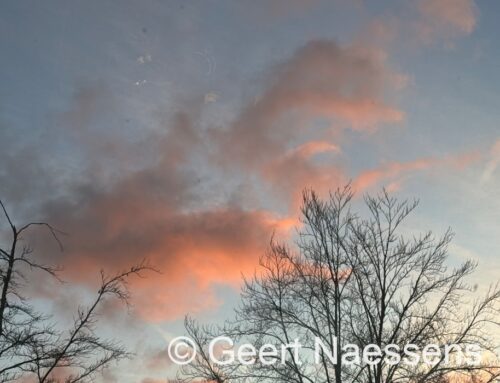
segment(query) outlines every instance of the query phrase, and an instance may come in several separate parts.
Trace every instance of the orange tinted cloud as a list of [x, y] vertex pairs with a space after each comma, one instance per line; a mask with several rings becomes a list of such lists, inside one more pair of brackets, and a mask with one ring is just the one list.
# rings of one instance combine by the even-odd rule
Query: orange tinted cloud
[[294, 149], [291, 154], [296, 154], [304, 158], [309, 158], [317, 154], [329, 152], [339, 152], [340, 148], [336, 145], [330, 142], [326, 141], [310, 141]]
[[368, 190], [377, 186], [386, 185], [389, 191], [395, 191], [400, 189], [403, 178], [415, 172], [419, 171], [428, 170], [439, 171], [444, 168], [449, 168], [462, 169], [480, 160], [481, 156], [479, 152], [472, 152], [459, 155], [455, 155], [438, 158], [424, 158], [406, 162], [392, 162], [377, 168], [361, 172], [353, 181], [353, 186], [354, 190], [361, 191]]
[[47, 219], [72, 234], [64, 238], [65, 252], [60, 260], [65, 266], [64, 277], [86, 284], [94, 281], [100, 268], [117, 271], [146, 258], [162, 272], [133, 282], [134, 296], [138, 313], [148, 321], [159, 321], [181, 317], [187, 313], [215, 308], [220, 304], [213, 289], [216, 284], [239, 286], [242, 272], [249, 274], [254, 270], [274, 231], [282, 232], [288, 228], [286, 221], [281, 221], [268, 213], [256, 211], [247, 211], [236, 208], [223, 208], [197, 212], [182, 212], [172, 206], [168, 206], [168, 202], [151, 193], [150, 186], [139, 178], [134, 181], [127, 179], [106, 192], [93, 191], [74, 203], [59, 203], [48, 210]]
[[[241, 273], [252, 274], [273, 233], [284, 234], [295, 224], [301, 191], [308, 186], [322, 193], [345, 183], [348, 178], [338, 159], [342, 152], [340, 145], [342, 129], [370, 132], [384, 124], [400, 122], [405, 114], [388, 101], [386, 95], [401, 88], [404, 77], [389, 68], [384, 53], [364, 47], [362, 43], [344, 46], [331, 41], [313, 41], [300, 48], [287, 60], [274, 69], [260, 99], [245, 106], [232, 124], [225, 129], [200, 130], [197, 121], [199, 109], [192, 107], [185, 113], [178, 113], [168, 126], [168, 131], [151, 137], [149, 149], [154, 155], [154, 161], [146, 166], [124, 171], [103, 183], [94, 175], [98, 171], [101, 146], [92, 154], [97, 158], [87, 173], [88, 180], [73, 186], [69, 196], [47, 203], [44, 209], [44, 219], [71, 234], [65, 241], [65, 254], [59, 259], [66, 268], [64, 276], [90, 285], [99, 269], [118, 270], [147, 257], [163, 273], [133, 282], [137, 311], [145, 320], [158, 321], [179, 318], [185, 314], [214, 308], [221, 304], [214, 288], [218, 285], [240, 286]], [[214, 168], [226, 177], [232, 177], [228, 171], [244, 172], [246, 180], [254, 176], [258, 187], [269, 188], [276, 193], [265, 197], [287, 203], [289, 218], [255, 208], [241, 208], [245, 204], [213, 203], [195, 171], [189, 167], [193, 154], [202, 157], [206, 165]], [[433, 161], [424, 159], [405, 164], [394, 163], [362, 173], [353, 183], [360, 189], [370, 188], [381, 181], [389, 181], [396, 189], [403, 174], [432, 167]], [[88, 120], [86, 113], [74, 113], [74, 118]], [[318, 128], [318, 118], [323, 126]]]
[[[121, 176], [113, 183], [104, 187], [86, 184], [76, 188], [71, 199], [58, 201], [46, 206], [47, 220], [71, 233], [65, 240], [66, 257], [71, 259], [65, 275], [85, 283], [102, 267], [111, 270], [120, 269], [145, 257], [164, 273], [133, 282], [138, 314], [150, 321], [159, 321], [181, 317], [187, 312], [196, 312], [217, 307], [220, 303], [213, 287], [222, 284], [238, 287], [242, 273], [252, 273], [273, 232], [284, 233], [296, 223], [295, 219], [277, 217], [269, 212], [225, 206], [196, 207], [203, 203], [196, 178], [185, 167], [193, 152], [207, 154], [203, 135], [193, 124], [192, 115], [178, 114], [170, 126], [168, 133], [155, 139], [159, 157], [154, 165]], [[360, 46], [343, 47], [331, 41], [315, 41], [305, 45], [288, 60], [276, 68], [270, 79], [270, 85], [258, 102], [248, 104], [227, 131], [210, 131], [208, 142], [220, 150], [217, 164], [228, 163], [237, 168], [253, 172], [280, 196], [290, 199], [293, 215], [299, 203], [301, 189], [312, 186], [321, 193], [344, 182], [344, 175], [337, 165], [332, 164], [332, 158], [341, 152], [330, 131], [326, 137], [314, 131], [311, 122], [320, 116], [346, 128], [372, 130], [380, 124], [401, 121], [403, 113], [385, 101], [384, 92], [398, 88], [399, 76], [388, 69], [384, 55]], [[293, 114], [300, 115], [301, 123], [287, 120]], [[319, 156], [328, 156], [328, 160], [320, 161]]]
[[220, 304], [214, 290], [218, 283], [238, 287], [242, 272], [251, 273], [257, 264], [274, 231], [284, 234], [290, 227], [291, 222], [264, 211], [243, 209], [237, 206], [208, 206], [203, 204], [204, 193], [200, 188], [198, 177], [187, 168], [193, 151], [202, 151], [202, 140], [190, 117], [179, 113], [170, 124], [168, 132], [155, 137], [153, 148], [157, 153], [155, 162], [143, 168], [123, 174], [103, 185], [93, 180], [73, 186], [71, 194], [66, 198], [59, 198], [46, 204], [43, 211], [44, 219], [70, 234], [63, 238], [65, 251], [58, 256], [48, 247], [44, 253], [50, 258], [46, 262], [63, 264], [65, 268], [63, 277], [88, 285], [94, 283], [101, 267], [110, 272], [118, 271], [146, 258], [163, 274], [150, 274], [147, 278], [134, 281], [132, 285], [138, 314], [148, 321], [157, 321], [180, 318], [187, 313], [210, 309]]
[[[277, 192], [281, 199], [289, 199], [291, 203], [299, 197], [301, 191], [305, 186], [320, 189], [336, 187], [343, 178], [338, 166], [318, 162], [315, 158], [317, 154], [334, 154], [339, 151], [337, 143], [332, 142], [343, 128], [372, 131], [383, 124], [402, 122], [404, 113], [386, 100], [386, 94], [398, 91], [404, 82], [405, 77], [389, 69], [384, 52], [360, 44], [343, 46], [329, 40], [310, 41], [299, 49], [287, 60], [276, 66], [268, 80], [269, 85], [258, 100], [245, 106], [236, 120], [225, 130], [215, 130], [210, 133], [217, 149], [219, 163], [226, 167], [239, 168], [258, 175]], [[317, 127], [319, 119], [331, 126], [325, 131]]]
[[480, 183], [484, 184], [490, 181], [493, 177], [497, 169], [500, 164], [500, 139], [498, 139], [493, 145], [489, 151], [486, 165], [482, 173]]
[[379, 182], [390, 180], [406, 172], [425, 169], [430, 167], [435, 162], [432, 160], [423, 159], [405, 163], [400, 163], [396, 162], [388, 164], [379, 168], [364, 171], [356, 177], [353, 183], [353, 189], [359, 191], [366, 190], [378, 185]]
[[[133, 282], [137, 312], [149, 322], [176, 319], [186, 314], [214, 308], [221, 304], [215, 290], [216, 285], [240, 286], [241, 273], [252, 274], [273, 233], [286, 234], [295, 223], [302, 190], [309, 186], [321, 194], [345, 183], [348, 178], [337, 160], [341, 153], [339, 131], [347, 128], [371, 132], [382, 124], [400, 122], [404, 114], [386, 100], [385, 94], [400, 88], [401, 76], [389, 69], [384, 55], [361, 46], [341, 46], [331, 41], [315, 41], [307, 44], [274, 70], [260, 100], [247, 104], [233, 123], [225, 129], [213, 129], [205, 133], [196, 124], [199, 110], [195, 107], [177, 115], [168, 125], [168, 131], [152, 136], [148, 148], [154, 155], [154, 161], [146, 166], [124, 171], [103, 183], [97, 176], [101, 146], [93, 154], [96, 159], [81, 184], [71, 186], [69, 196], [46, 203], [43, 212], [43, 219], [71, 234], [64, 239], [65, 253], [59, 258], [50, 259], [65, 265], [64, 277], [91, 285], [99, 268], [118, 270], [147, 257], [163, 273]], [[197, 175], [189, 166], [194, 153], [226, 177], [232, 177], [226, 170], [245, 172], [245, 178], [255, 177], [257, 187], [271, 187], [279, 201], [286, 201], [289, 217], [256, 208], [250, 209], [225, 202], [214, 204]], [[421, 160], [406, 164], [392, 164], [362, 173], [355, 181], [355, 187], [366, 189], [382, 181], [397, 183], [400, 176], [406, 173], [431, 167], [433, 160]], [[315, 123], [318, 117], [328, 121], [327, 129], [319, 129]], [[87, 112], [74, 114], [79, 118], [87, 118]]]
[[420, 36], [423, 41], [430, 42], [437, 38], [451, 38], [472, 33], [477, 24], [478, 16], [478, 10], [473, 0], [420, 0], [418, 3], [418, 9], [422, 17], [419, 27], [419, 32]]

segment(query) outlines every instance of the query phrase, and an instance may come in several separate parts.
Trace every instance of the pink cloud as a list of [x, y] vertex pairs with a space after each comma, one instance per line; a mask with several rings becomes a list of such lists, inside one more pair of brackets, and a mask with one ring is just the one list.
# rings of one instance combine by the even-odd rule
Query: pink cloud
[[480, 160], [481, 156], [479, 152], [474, 151], [469, 153], [441, 157], [425, 158], [407, 162], [392, 162], [381, 166], [377, 168], [361, 172], [353, 181], [353, 189], [359, 191], [363, 191], [386, 185], [389, 190], [396, 191], [400, 189], [404, 178], [416, 172], [427, 170], [435, 172], [446, 171], [451, 168], [460, 170]]
[[490, 181], [493, 177], [497, 169], [500, 164], [500, 139], [498, 139], [493, 145], [488, 152], [486, 165], [482, 173], [480, 183], [485, 184]]
[[[268, 79], [269, 86], [264, 90], [258, 101], [247, 104], [233, 123], [226, 129], [212, 130], [211, 140], [218, 149], [216, 157], [220, 165], [227, 168], [236, 168], [256, 174], [275, 191], [281, 200], [288, 200], [293, 207], [300, 197], [300, 192], [305, 186], [323, 190], [339, 185], [344, 179], [339, 166], [315, 161], [315, 155], [339, 152], [340, 148], [335, 139], [343, 129], [372, 132], [385, 124], [400, 123], [404, 118], [404, 113], [388, 101], [387, 94], [396, 93], [404, 86], [404, 76], [390, 69], [385, 52], [366, 46], [359, 42], [354, 45], [343, 46], [329, 40], [319, 40], [309, 42], [297, 50], [291, 57], [275, 67]], [[326, 133], [316, 128], [315, 123], [319, 119], [327, 121], [330, 126]]]
[[418, 28], [418, 32], [422, 40], [426, 42], [430, 42], [438, 38], [448, 39], [464, 35], [468, 35], [472, 33], [476, 26], [478, 21], [478, 10], [473, 0], [420, 0], [418, 3], [418, 9], [421, 15], [421, 19]]

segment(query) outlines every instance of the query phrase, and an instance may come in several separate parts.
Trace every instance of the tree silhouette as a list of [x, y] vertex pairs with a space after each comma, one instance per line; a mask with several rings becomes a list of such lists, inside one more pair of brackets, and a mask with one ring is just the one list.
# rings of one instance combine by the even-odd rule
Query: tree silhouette
[[[493, 382], [500, 374], [495, 354], [499, 345], [492, 335], [500, 320], [500, 290], [498, 285], [492, 286], [483, 298], [476, 299], [473, 288], [465, 280], [476, 269], [476, 263], [468, 261], [452, 269], [447, 265], [447, 249], [454, 235], [449, 230], [438, 238], [429, 231], [416, 235], [406, 233], [402, 225], [418, 205], [418, 201], [398, 200], [384, 190], [380, 195], [364, 197], [365, 215], [353, 212], [353, 192], [350, 185], [333, 193], [324, 201], [313, 191], [304, 191], [301, 214], [302, 227], [293, 246], [272, 241], [269, 249], [260, 262], [260, 271], [245, 281], [235, 319], [218, 328], [201, 327], [188, 317], [186, 330], [200, 348], [207, 347], [207, 341], [218, 334], [228, 335], [240, 342], [251, 342], [257, 349], [264, 344], [273, 344], [277, 348], [299, 338], [303, 346], [299, 355], [288, 347], [285, 363], [263, 363], [258, 359], [250, 365], [242, 365], [237, 362], [226, 365], [215, 365], [212, 360], [198, 356], [193, 363], [182, 367], [179, 377], [187, 381], [197, 378], [221, 382], [315, 382], [383, 383]], [[372, 344], [383, 350], [390, 344], [399, 346], [391, 352], [382, 351], [379, 363], [352, 362], [351, 354], [343, 347], [349, 344], [356, 345], [361, 350]], [[413, 366], [404, 362], [404, 347], [410, 343], [422, 350], [428, 345], [438, 345], [439, 354], [429, 363], [421, 360]], [[478, 345], [482, 351], [482, 360], [475, 363], [464, 360], [460, 352], [472, 345]], [[318, 361], [312, 360], [317, 340], [323, 345]], [[336, 354], [336, 364], [327, 356]], [[387, 361], [389, 357], [396, 359], [392, 364]]]
[[34, 259], [32, 250], [23, 240], [23, 235], [33, 226], [40, 226], [48, 230], [58, 244], [62, 247], [59, 237], [62, 233], [46, 222], [34, 222], [18, 227], [14, 224], [1, 200], [0, 204], [11, 233], [11, 240], [8, 248], [0, 247], [0, 275], [1, 279], [0, 316], [0, 382], [9, 382], [21, 379], [41, 383], [50, 383], [63, 382], [68, 383], [91, 382], [96, 375], [112, 362], [128, 357], [130, 355], [121, 344], [113, 340], [102, 339], [96, 332], [98, 322], [97, 311], [108, 298], [115, 298], [127, 304], [130, 298], [126, 280], [133, 275], [141, 276], [141, 272], [152, 269], [147, 263], [143, 262], [113, 276], [109, 276], [101, 271], [101, 282], [94, 300], [87, 306], [80, 306], [74, 318], [74, 322], [67, 330], [58, 328], [51, 322], [51, 317], [40, 313], [33, 307], [32, 300], [22, 294], [24, 285], [30, 282], [29, 273], [34, 270], [40, 270], [58, 280], [58, 268], [39, 263]]

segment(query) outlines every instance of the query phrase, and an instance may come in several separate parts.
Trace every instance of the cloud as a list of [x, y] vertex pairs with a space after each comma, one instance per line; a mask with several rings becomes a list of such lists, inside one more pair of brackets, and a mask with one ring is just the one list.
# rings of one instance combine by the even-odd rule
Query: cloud
[[475, 151], [467, 153], [440, 157], [423, 158], [412, 161], [404, 162], [391, 162], [383, 165], [377, 168], [363, 171], [353, 180], [353, 189], [358, 191], [364, 191], [369, 190], [375, 187], [386, 186], [389, 191], [395, 191], [400, 189], [402, 181], [413, 174], [420, 171], [429, 170], [434, 172], [447, 171], [450, 169], [456, 169], [460, 170], [480, 160], [481, 156], [479, 152]]
[[477, 27], [479, 19], [479, 9], [476, 5], [474, 0], [417, 0], [410, 2], [399, 2], [397, 6], [385, 11], [371, 18], [358, 33], [355, 39], [374, 47], [382, 47], [386, 50], [396, 46], [398, 50], [402, 46], [409, 48], [413, 52], [417, 49], [431, 45], [442, 45], [448, 49], [453, 48], [456, 39], [472, 34]]
[[220, 304], [213, 288], [219, 283], [239, 287], [242, 272], [249, 273], [253, 271], [273, 232], [287, 231], [289, 223], [269, 212], [243, 209], [236, 206], [215, 206], [200, 208], [204, 195], [196, 175], [187, 168], [194, 150], [200, 147], [200, 135], [186, 114], [177, 114], [165, 134], [152, 137], [156, 140], [157, 160], [147, 167], [120, 175], [117, 179], [102, 183], [92, 177], [72, 186], [69, 195], [49, 201], [44, 205], [41, 215], [45, 220], [69, 233], [64, 239], [65, 252], [58, 255], [47, 244], [44, 253], [49, 254], [47, 262], [64, 264], [65, 268], [64, 276], [75, 282], [90, 285], [101, 267], [112, 273], [146, 258], [163, 273], [133, 282], [137, 314], [149, 321], [159, 321], [178, 318], [190, 312], [212, 309]]
[[141, 383], [167, 383], [167, 381], [162, 379], [149, 378], [145, 378], [141, 380]]
[[345, 122], [355, 129], [374, 128], [377, 124], [399, 122], [404, 118], [404, 113], [384, 100], [384, 91], [390, 91], [400, 79], [400, 75], [388, 69], [385, 53], [365, 46], [355, 45], [342, 46], [331, 40], [313, 40], [299, 48], [290, 59], [276, 67], [270, 78], [271, 85], [262, 96], [257, 104], [248, 106], [236, 124], [235, 129], [239, 131], [250, 123], [256, 123], [255, 130], [266, 129], [283, 117], [285, 113], [297, 110], [313, 116], [319, 115]]
[[[249, 102], [230, 126], [205, 131], [200, 128], [202, 101], [189, 104], [164, 124], [163, 131], [146, 133], [148, 160], [137, 161], [132, 146], [113, 132], [100, 133], [91, 126], [102, 112], [99, 103], [104, 91], [85, 88], [76, 93], [72, 105], [60, 119], [64, 126], [73, 127], [63, 136], [78, 143], [85, 158], [83, 176], [68, 183], [66, 193], [46, 202], [40, 214], [42, 218], [70, 234], [64, 239], [65, 253], [58, 255], [46, 244], [47, 261], [65, 265], [64, 277], [86, 286], [93, 286], [98, 269], [117, 271], [146, 258], [163, 273], [132, 282], [136, 312], [144, 320], [154, 322], [176, 319], [189, 312], [194, 313], [217, 308], [221, 303], [215, 291], [216, 285], [239, 287], [242, 273], [249, 274], [253, 272], [273, 233], [284, 234], [296, 223], [296, 212], [303, 187], [313, 187], [322, 193], [345, 182], [346, 176], [337, 161], [342, 152], [339, 141], [343, 129], [372, 132], [386, 123], [398, 123], [404, 118], [403, 112], [386, 100], [386, 94], [400, 90], [401, 75], [389, 69], [384, 53], [361, 46], [342, 46], [332, 41], [312, 41], [300, 48], [286, 61], [276, 66], [269, 76], [268, 85], [257, 102]], [[212, 202], [201, 180], [196, 157], [211, 169], [222, 173], [223, 177], [230, 177], [233, 171], [256, 175], [256, 188], [268, 187], [290, 208], [284, 216], [257, 208], [243, 208], [244, 203]], [[119, 163], [104, 161], [110, 157], [120, 158]], [[113, 172], [102, 170], [109, 166]]]
[[[402, 121], [404, 113], [391, 103], [386, 95], [400, 91], [403, 77], [389, 68], [385, 53], [358, 44], [345, 46], [326, 40], [309, 42], [272, 70], [259, 100], [245, 105], [232, 123], [222, 128], [201, 129], [203, 101], [188, 104], [166, 122], [161, 120], [162, 130], [143, 133], [148, 146], [138, 145], [144, 152], [139, 162], [136, 148], [115, 132], [101, 132], [90, 127], [102, 110], [98, 104], [105, 91], [85, 88], [75, 93], [73, 104], [60, 119], [69, 129], [62, 138], [65, 143], [74, 140], [85, 155], [80, 172], [84, 175], [68, 180], [64, 194], [60, 192], [44, 203], [40, 213], [42, 219], [69, 233], [64, 239], [65, 252], [57, 255], [48, 244], [40, 242], [48, 261], [65, 265], [65, 278], [91, 287], [100, 268], [115, 272], [146, 258], [163, 272], [134, 282], [132, 286], [138, 315], [147, 321], [155, 322], [177, 319], [188, 312], [194, 313], [217, 308], [221, 303], [215, 289], [219, 284], [238, 288], [242, 274], [252, 274], [274, 231], [284, 236], [295, 223], [301, 192], [306, 187], [311, 187], [322, 193], [345, 183], [350, 178], [342, 165], [342, 137], [347, 128], [358, 134], [371, 133], [384, 126]], [[251, 208], [244, 208], [245, 202], [223, 197], [223, 186], [215, 190], [217, 203], [200, 176], [200, 167], [208, 167], [208, 177], [214, 174], [228, 180], [235, 172], [242, 173], [244, 180], [255, 180], [254, 189], [246, 189], [245, 200], [252, 198], [262, 189], [270, 206], [274, 200], [286, 203], [284, 215], [264, 209], [257, 203]], [[384, 182], [397, 189], [407, 174], [433, 167], [434, 163], [449, 160], [422, 159], [409, 163], [392, 163], [361, 173], [354, 181], [356, 188], [365, 190]], [[106, 161], [111, 156], [119, 159], [119, 163]], [[102, 170], [109, 166], [112, 172]]]
[[481, 176], [480, 183], [483, 185], [489, 182], [492, 178], [497, 169], [500, 164], [500, 139], [494, 143], [489, 152], [488, 159], [485, 167], [483, 171]]
[[163, 349], [148, 350], [144, 358], [148, 369], [158, 371], [156, 370], [161, 370], [173, 364], [173, 363], [170, 359], [167, 348], [161, 348]]
[[59, 119], [59, 123], [66, 128], [71, 130], [75, 134], [82, 134], [82, 131], [86, 130], [95, 120], [96, 116], [102, 117], [102, 114], [108, 111], [112, 105], [112, 99], [110, 99], [110, 91], [102, 84], [94, 84], [77, 88], [71, 99], [70, 107], [66, 112], [62, 113]]
[[[189, 104], [164, 124], [163, 131], [144, 133], [147, 150], [141, 159], [122, 133], [97, 130], [94, 126], [105, 111], [100, 102], [107, 98], [105, 88], [85, 87], [77, 91], [69, 108], [58, 120], [63, 129], [57, 131], [67, 147], [76, 146], [84, 159], [81, 164], [81, 177], [68, 179], [64, 193], [60, 191], [43, 204], [39, 217], [71, 234], [64, 238], [65, 252], [58, 255], [49, 244], [44, 244], [38, 235], [36, 248], [47, 254], [47, 261], [65, 265], [64, 277], [91, 287], [100, 268], [110, 271], [120, 270], [146, 257], [164, 273], [133, 282], [137, 313], [147, 321], [159, 321], [179, 318], [186, 313], [212, 309], [221, 304], [214, 289], [219, 284], [237, 287], [241, 281], [241, 273], [252, 273], [273, 232], [285, 233], [297, 220], [258, 208], [246, 209], [229, 201], [213, 204], [200, 178], [199, 164], [193, 162], [198, 156], [205, 165], [229, 178], [226, 169], [255, 173], [258, 184], [267, 184], [280, 197], [297, 205], [301, 190], [308, 185], [326, 190], [342, 183], [343, 173], [332, 161], [341, 151], [332, 132], [344, 128], [372, 131], [381, 123], [401, 121], [403, 114], [384, 100], [384, 93], [392, 86], [393, 72], [388, 69], [384, 57], [361, 47], [343, 47], [331, 41], [314, 41], [301, 48], [288, 60], [275, 68], [270, 75], [268, 87], [258, 102], [246, 104], [238, 118], [226, 129], [213, 129], [205, 134], [199, 123], [203, 101]], [[313, 120], [320, 116], [336, 126], [325, 134], [314, 128]], [[292, 114], [297, 114], [297, 119], [287, 121]], [[220, 154], [210, 157], [213, 149]]]
[[[93, 127], [98, 117], [106, 113], [101, 104], [107, 97], [105, 88], [83, 88], [76, 92], [71, 105], [58, 121], [69, 129], [57, 131], [65, 144], [73, 141], [86, 159], [80, 164], [82, 177], [71, 178], [65, 185], [65, 193], [59, 193], [44, 203], [40, 217], [71, 234], [64, 239], [65, 253], [58, 255], [46, 244], [47, 261], [63, 264], [66, 268], [64, 277], [91, 287], [100, 268], [115, 272], [147, 257], [163, 273], [133, 282], [137, 314], [151, 322], [176, 319], [188, 312], [200, 312], [218, 307], [221, 303], [215, 291], [216, 285], [239, 287], [242, 273], [252, 273], [273, 232], [285, 235], [295, 223], [302, 190], [308, 186], [322, 193], [343, 184], [350, 178], [342, 164], [342, 140], [346, 130], [359, 134], [370, 134], [390, 124], [401, 123], [405, 114], [389, 100], [404, 86], [405, 76], [391, 69], [384, 51], [367, 46], [360, 40], [351, 45], [342, 45], [330, 40], [315, 40], [304, 45], [270, 71], [260, 98], [244, 105], [235, 119], [225, 127], [202, 129], [203, 100], [187, 104], [167, 122], [160, 121], [162, 130], [143, 133], [145, 145], [139, 145], [144, 152], [137, 156], [138, 149], [114, 131], [104, 133]], [[254, 189], [245, 190], [245, 201], [262, 190], [268, 205], [273, 205], [273, 199], [286, 205], [283, 216], [256, 204], [250, 208], [244, 208], [246, 202], [222, 197], [224, 188], [217, 189], [217, 204], [203, 182], [201, 167], [208, 167], [208, 178], [214, 174], [228, 180], [236, 172], [243, 175], [244, 180], [255, 180]], [[453, 160], [439, 159], [421, 159], [408, 163], [391, 163], [362, 173], [353, 181], [356, 189], [365, 190], [383, 183], [396, 190], [408, 174], [433, 167], [436, 163], [459, 162], [458, 158]], [[111, 156], [119, 160], [107, 163]]]
[[269, 76], [268, 85], [257, 102], [251, 102], [244, 107], [236, 120], [226, 130], [217, 129], [212, 132], [212, 139], [216, 146], [220, 165], [228, 167], [239, 167], [257, 174], [278, 191], [281, 197], [294, 199], [305, 185], [317, 188], [334, 187], [339, 183], [341, 176], [338, 166], [320, 165], [315, 161], [316, 153], [338, 151], [338, 144], [332, 141], [342, 129], [371, 132], [385, 124], [400, 123], [404, 118], [404, 113], [385, 99], [386, 95], [400, 90], [404, 76], [391, 70], [388, 65], [385, 53], [360, 44], [343, 46], [331, 40], [316, 40], [309, 42], [300, 48], [287, 60], [276, 66]]
[[474, 30], [478, 21], [478, 10], [474, 0], [420, 0], [417, 4], [421, 17], [418, 27], [419, 36], [423, 42], [431, 42], [437, 39], [448, 39], [471, 34]]
[[251, 5], [244, 3], [237, 3], [241, 13], [246, 17], [251, 17], [252, 22], [264, 23], [273, 23], [280, 19], [294, 17], [308, 13], [320, 4], [321, 0], [256, 0], [251, 3]]

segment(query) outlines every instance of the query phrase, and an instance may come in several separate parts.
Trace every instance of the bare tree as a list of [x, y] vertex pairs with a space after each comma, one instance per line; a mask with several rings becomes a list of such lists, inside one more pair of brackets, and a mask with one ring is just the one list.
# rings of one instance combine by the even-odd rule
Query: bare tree
[[[300, 338], [302, 346], [300, 356], [291, 348], [286, 348], [287, 356], [283, 363], [265, 364], [258, 360], [244, 368], [236, 365], [232, 374], [224, 376], [224, 381], [255, 381], [311, 383], [315, 382], [384, 383], [395, 382], [420, 383], [453, 381], [492, 382], [500, 375], [497, 359], [488, 359], [472, 365], [458, 359], [460, 346], [479, 345], [484, 354], [493, 354], [499, 345], [491, 335], [492, 326], [498, 326], [500, 319], [500, 290], [498, 285], [492, 286], [486, 296], [474, 301], [473, 289], [465, 280], [476, 268], [475, 263], [468, 261], [453, 269], [447, 266], [447, 248], [453, 236], [451, 230], [437, 238], [430, 232], [406, 236], [402, 224], [418, 205], [417, 201], [399, 201], [384, 191], [381, 195], [365, 197], [366, 217], [353, 213], [352, 189], [348, 186], [333, 192], [327, 200], [322, 200], [312, 190], [303, 193], [302, 224], [294, 247], [272, 241], [269, 251], [260, 259], [261, 271], [245, 283], [240, 306], [236, 311], [235, 320], [225, 325], [219, 332], [235, 334], [257, 346], [270, 343], [278, 348]], [[383, 351], [387, 345], [396, 345], [398, 363], [387, 363], [388, 353], [382, 352], [379, 363], [358, 362], [346, 347], [349, 343], [361, 349], [373, 344]], [[401, 362], [405, 346], [410, 344], [422, 349], [429, 344], [439, 345], [440, 356], [430, 364], [421, 361], [415, 365]], [[199, 367], [199, 362], [182, 370], [191, 377], [210, 379]], [[197, 332], [189, 331], [190, 335], [203, 341], [203, 332], [199, 326]], [[313, 360], [313, 350], [317, 351], [317, 342], [321, 342], [319, 361]], [[337, 355], [336, 361], [332, 361], [331, 355]]]
[[234, 375], [238, 369], [238, 365], [223, 366], [215, 364], [211, 359], [207, 350], [209, 343], [217, 334], [218, 329], [213, 326], [199, 326], [194, 319], [186, 316], [184, 325], [188, 335], [194, 342], [196, 349], [190, 352], [196, 352], [196, 362], [184, 368], [182, 367], [177, 382], [189, 382], [196, 378], [203, 377], [206, 381], [214, 383], [225, 383], [230, 382], [230, 377], [234, 377]]
[[13, 222], [1, 200], [2, 211], [8, 223], [11, 234], [11, 240], [8, 248], [0, 247], [0, 275], [1, 279], [0, 316], [0, 383], [9, 382], [24, 378], [34, 382], [47, 383], [66, 382], [64, 383], [91, 382], [96, 375], [112, 362], [128, 357], [130, 355], [121, 344], [115, 341], [102, 339], [96, 332], [99, 309], [108, 298], [115, 298], [128, 305], [130, 295], [127, 285], [128, 278], [133, 275], [141, 276], [141, 272], [152, 269], [147, 263], [143, 262], [113, 276], [108, 276], [101, 271], [101, 283], [93, 302], [88, 306], [79, 307], [72, 326], [66, 330], [55, 327], [51, 322], [51, 317], [40, 313], [34, 308], [31, 299], [22, 294], [23, 287], [30, 281], [29, 271], [39, 270], [58, 280], [58, 268], [39, 263], [34, 259], [32, 249], [24, 243], [23, 236], [31, 227], [38, 226], [46, 228], [62, 249], [59, 237], [62, 233], [46, 222], [32, 222], [18, 228]]

